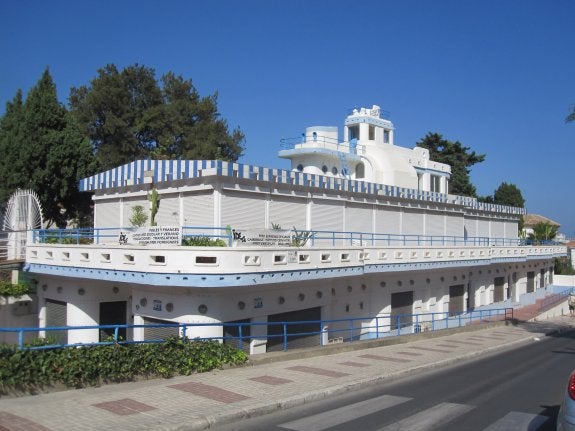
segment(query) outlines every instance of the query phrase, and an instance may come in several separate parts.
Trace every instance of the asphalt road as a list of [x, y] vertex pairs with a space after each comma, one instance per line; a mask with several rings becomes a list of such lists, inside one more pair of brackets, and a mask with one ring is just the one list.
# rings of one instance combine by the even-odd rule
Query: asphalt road
[[575, 365], [575, 330], [531, 342], [521, 347], [460, 364], [405, 378], [343, 396], [257, 418], [245, 420], [234, 424], [213, 428], [219, 431], [243, 430], [348, 431], [436, 430], [497, 431], [546, 431], [555, 429], [555, 421], [567, 377]]

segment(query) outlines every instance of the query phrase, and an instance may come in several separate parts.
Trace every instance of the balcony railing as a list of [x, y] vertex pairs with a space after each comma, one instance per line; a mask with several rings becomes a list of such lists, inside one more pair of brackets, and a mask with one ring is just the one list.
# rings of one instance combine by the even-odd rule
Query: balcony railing
[[[346, 231], [299, 230], [294, 233], [294, 239], [306, 240], [310, 246], [354, 246], [363, 247], [372, 246], [376, 247], [397, 246], [512, 246], [563, 245], [552, 241], [537, 241], [515, 238], [450, 236], [432, 235], [408, 235]], [[72, 244], [107, 244], [118, 243], [120, 234], [132, 231], [135, 228], [90, 228], [68, 229], [42, 229], [33, 231], [33, 243]], [[223, 239], [230, 247], [233, 242], [232, 229], [228, 227], [182, 226], [182, 237], [207, 237], [213, 239]]]

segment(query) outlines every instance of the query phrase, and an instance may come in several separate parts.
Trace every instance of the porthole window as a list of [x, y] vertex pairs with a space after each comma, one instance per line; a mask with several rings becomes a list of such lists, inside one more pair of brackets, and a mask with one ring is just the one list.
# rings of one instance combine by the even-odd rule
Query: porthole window
[[324, 174], [328, 172], [328, 167], [325, 165], [322, 166], [322, 171]]
[[302, 164], [298, 164], [297, 166], [297, 170], [300, 172], [304, 171], [303, 170], [303, 166]]
[[333, 175], [337, 175], [338, 174], [338, 170], [337, 167], [334, 166], [332, 169], [332, 173]]

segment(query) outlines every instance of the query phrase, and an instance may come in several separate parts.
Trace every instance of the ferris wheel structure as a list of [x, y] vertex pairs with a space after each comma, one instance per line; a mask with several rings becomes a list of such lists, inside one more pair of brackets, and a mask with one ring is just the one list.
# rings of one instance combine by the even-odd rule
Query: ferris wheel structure
[[25, 258], [26, 245], [28, 241], [32, 241], [32, 231], [36, 229], [41, 229], [43, 225], [43, 220], [42, 209], [37, 194], [31, 190], [17, 189], [11, 196], [6, 205], [2, 214], [0, 214], [1, 229], [0, 242], [0, 256], [7, 260], [17, 260]]

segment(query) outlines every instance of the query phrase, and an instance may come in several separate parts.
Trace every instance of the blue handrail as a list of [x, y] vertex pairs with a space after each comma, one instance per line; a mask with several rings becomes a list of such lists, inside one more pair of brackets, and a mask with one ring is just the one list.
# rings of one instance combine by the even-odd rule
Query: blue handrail
[[[301, 238], [308, 238], [312, 246], [324, 241], [333, 246], [341, 245], [362, 246], [512, 246], [547, 245], [556, 245], [557, 243], [553, 241], [534, 242], [529, 240], [514, 238], [468, 237], [457, 236], [419, 235], [380, 233], [353, 231], [298, 230], [297, 234]], [[133, 230], [133, 228], [89, 228], [67, 229], [41, 229], [32, 231], [34, 243], [95, 244], [99, 244], [106, 240], [118, 238], [121, 233]], [[182, 238], [195, 237], [208, 237], [214, 239], [223, 239], [231, 246], [233, 238], [230, 227], [182, 226]]]
[[[180, 336], [194, 339], [228, 341], [237, 340], [239, 349], [243, 349], [245, 341], [260, 339], [281, 339], [283, 350], [288, 350], [290, 339], [300, 339], [306, 337], [319, 337], [318, 345], [324, 346], [324, 336], [349, 342], [365, 339], [388, 337], [427, 331], [434, 331], [464, 326], [476, 322], [513, 319], [513, 308], [496, 308], [485, 310], [477, 310], [465, 312], [437, 312], [417, 314], [383, 314], [366, 318], [359, 318], [300, 321], [233, 323], [192, 323], [181, 324], [177, 323], [155, 324], [129, 324], [20, 328], [0, 328], [0, 333], [17, 333], [17, 348], [32, 350], [99, 345], [153, 343], [163, 342], [161, 338], [138, 340], [122, 340], [119, 335], [122, 330], [126, 333], [128, 329], [172, 328], [177, 330]], [[79, 330], [112, 330], [114, 334], [110, 340], [85, 343], [59, 343], [47, 345], [26, 345], [24, 341], [26, 333], [73, 331]], [[237, 335], [227, 335], [207, 337], [193, 337], [194, 328], [204, 327], [220, 327], [224, 335], [226, 328], [237, 328]], [[265, 326], [269, 328], [281, 328], [281, 332], [268, 330], [268, 335], [252, 336], [250, 327]], [[305, 328], [296, 332], [291, 331], [294, 326]]]

